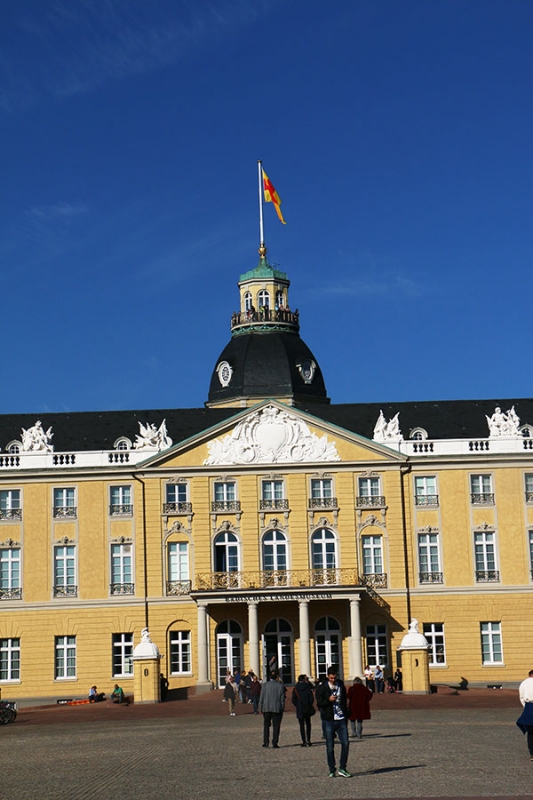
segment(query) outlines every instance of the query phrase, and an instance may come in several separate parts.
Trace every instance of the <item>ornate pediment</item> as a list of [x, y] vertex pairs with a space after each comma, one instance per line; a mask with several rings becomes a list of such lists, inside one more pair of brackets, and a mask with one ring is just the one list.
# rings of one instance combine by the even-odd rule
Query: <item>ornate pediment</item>
[[315, 462], [320, 461], [328, 462], [341, 460], [334, 443], [329, 441], [326, 435], [319, 437], [312, 433], [307, 424], [300, 418], [274, 406], [270, 406], [252, 413], [239, 423], [231, 434], [208, 443], [209, 457], [204, 461], [205, 465]]

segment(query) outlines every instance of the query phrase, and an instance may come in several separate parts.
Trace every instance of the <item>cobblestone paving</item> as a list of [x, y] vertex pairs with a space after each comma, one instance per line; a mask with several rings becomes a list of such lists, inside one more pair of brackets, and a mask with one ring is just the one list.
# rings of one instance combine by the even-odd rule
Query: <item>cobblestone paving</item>
[[15, 723], [2, 727], [2, 796], [7, 800], [121, 798], [140, 800], [194, 798], [205, 800], [271, 800], [339, 800], [346, 798], [445, 798], [504, 797], [524, 800], [533, 796], [533, 762], [529, 761], [525, 740], [514, 724], [520, 710], [513, 703], [504, 708], [378, 708], [377, 702], [372, 721], [365, 723], [364, 740], [351, 742], [349, 766], [355, 777], [328, 779], [325, 750], [316, 716], [313, 720], [313, 748], [300, 748], [296, 719], [291, 712], [284, 715], [279, 750], [261, 748], [262, 719], [241, 706], [238, 717], [230, 717], [215, 692], [204, 705], [214, 712], [207, 716], [187, 715], [182, 705], [179, 716], [162, 715], [130, 714], [130, 709], [101, 710], [105, 717], [98, 720], [92, 707], [86, 721], [70, 721], [60, 710], [55, 711], [56, 724], [35, 724], [37, 715], [22, 711]]

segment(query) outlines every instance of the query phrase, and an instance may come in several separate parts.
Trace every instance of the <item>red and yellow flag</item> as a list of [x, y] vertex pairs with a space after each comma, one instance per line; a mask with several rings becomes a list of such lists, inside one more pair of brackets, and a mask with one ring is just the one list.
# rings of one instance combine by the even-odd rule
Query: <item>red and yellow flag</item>
[[282, 223], [286, 224], [281, 211], [281, 200], [273, 185], [263, 169], [262, 170], [264, 197], [265, 202], [272, 202], [279, 218]]

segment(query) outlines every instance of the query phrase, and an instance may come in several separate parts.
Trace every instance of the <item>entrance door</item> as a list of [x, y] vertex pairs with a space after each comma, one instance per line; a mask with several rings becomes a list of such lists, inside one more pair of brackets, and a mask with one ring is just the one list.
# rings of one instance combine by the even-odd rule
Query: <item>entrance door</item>
[[233, 620], [227, 620], [219, 624], [216, 633], [217, 657], [217, 669], [218, 687], [223, 688], [226, 683], [226, 677], [229, 670], [232, 675], [237, 668], [242, 668], [243, 660], [243, 638], [241, 625]]
[[318, 679], [321, 680], [327, 676], [327, 668], [331, 665], [336, 665], [341, 671], [341, 639], [339, 623], [332, 617], [327, 616], [318, 620], [315, 626], [315, 640], [316, 674]]
[[267, 678], [271, 669], [277, 669], [284, 684], [290, 684], [294, 682], [293, 669], [293, 635], [291, 626], [285, 619], [273, 619], [265, 627], [265, 632], [264, 636], [267, 661]]

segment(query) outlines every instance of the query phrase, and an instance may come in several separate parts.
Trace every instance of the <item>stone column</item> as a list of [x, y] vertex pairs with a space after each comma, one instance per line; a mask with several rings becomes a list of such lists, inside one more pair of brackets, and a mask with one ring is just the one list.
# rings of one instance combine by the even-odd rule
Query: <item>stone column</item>
[[359, 594], [350, 599], [350, 625], [349, 650], [349, 679], [352, 680], [356, 677], [363, 677], [363, 670], [361, 646], [360, 600]]
[[198, 669], [197, 683], [196, 685], [198, 694], [212, 689], [212, 685], [208, 678], [209, 646], [207, 632], [207, 603], [198, 602], [197, 635], [197, 639], [198, 649], [197, 653]]
[[249, 666], [258, 677], [260, 676], [259, 647], [258, 620], [258, 602], [248, 602], [248, 617], [249, 639]]
[[300, 659], [300, 673], [309, 676], [311, 672], [310, 653], [309, 613], [309, 600], [298, 600], [299, 610], [299, 637]]

